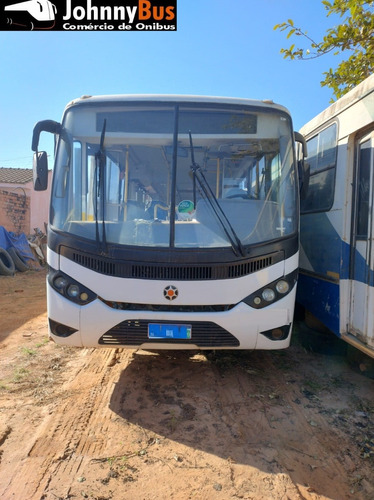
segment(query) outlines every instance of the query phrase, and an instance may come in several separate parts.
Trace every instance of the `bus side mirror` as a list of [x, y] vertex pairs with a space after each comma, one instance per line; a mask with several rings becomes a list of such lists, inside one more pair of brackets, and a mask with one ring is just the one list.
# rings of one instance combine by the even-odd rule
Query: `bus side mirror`
[[299, 163], [301, 164], [299, 168], [299, 173], [300, 195], [300, 199], [302, 200], [306, 199], [308, 191], [309, 186], [310, 174], [310, 164], [306, 162], [302, 159]]
[[47, 189], [48, 181], [48, 164], [47, 153], [43, 151], [44, 152], [35, 152], [33, 159], [33, 175], [34, 191], [42, 191]]
[[303, 158], [306, 158], [308, 156], [307, 149], [307, 144], [303, 135], [298, 132], [294, 132], [294, 137], [295, 141], [300, 143], [302, 147], [302, 154]]
[[38, 148], [40, 135], [43, 131], [59, 135], [62, 129], [61, 124], [52, 120], [44, 120], [36, 123], [33, 130], [32, 143], [32, 150], [34, 151], [33, 166], [33, 176], [34, 190], [39, 191], [46, 190], [48, 183], [48, 167], [47, 152], [38, 152]]
[[304, 160], [308, 157], [307, 150], [307, 144], [303, 135], [297, 132], [294, 132], [295, 141], [301, 143], [301, 148], [302, 154], [300, 160], [299, 158], [297, 163], [298, 167], [298, 171], [300, 190], [300, 199], [305, 199], [306, 198], [309, 186], [310, 172], [310, 165]]

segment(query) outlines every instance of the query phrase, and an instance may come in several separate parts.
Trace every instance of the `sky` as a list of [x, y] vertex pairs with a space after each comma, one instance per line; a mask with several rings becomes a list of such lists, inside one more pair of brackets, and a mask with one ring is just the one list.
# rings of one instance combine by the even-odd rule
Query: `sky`
[[[324, 71], [337, 66], [339, 59], [331, 55], [309, 61], [286, 61], [280, 53], [281, 48], [287, 48], [295, 41], [286, 39], [286, 33], [273, 29], [275, 25], [292, 19], [296, 25], [306, 29], [312, 38], [320, 40], [328, 29], [340, 22], [340, 18], [326, 17], [326, 11], [320, 0], [178, 0], [178, 30], [173, 32], [100, 32], [0, 31], [0, 167], [32, 168], [31, 137], [34, 123], [49, 118], [60, 122], [65, 105], [73, 99], [85, 95], [116, 94], [191, 94], [249, 98], [254, 99], [270, 99], [290, 109], [295, 131], [328, 106], [332, 97], [332, 90], [320, 86]], [[53, 140], [42, 133], [40, 149], [45, 149], [53, 159]], [[78, 0], [75, 5], [84, 4]], [[126, 5], [125, 1], [115, 3]]]

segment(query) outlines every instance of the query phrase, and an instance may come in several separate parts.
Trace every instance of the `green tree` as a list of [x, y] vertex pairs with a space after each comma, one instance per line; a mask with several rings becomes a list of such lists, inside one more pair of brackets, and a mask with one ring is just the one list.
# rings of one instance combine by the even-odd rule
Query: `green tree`
[[325, 78], [320, 85], [332, 88], [335, 98], [339, 98], [373, 73], [374, 65], [374, 0], [332, 0], [334, 1], [323, 0], [322, 3], [327, 11], [327, 15], [336, 14], [342, 18], [341, 23], [328, 30], [322, 40], [318, 42], [309, 36], [307, 31], [295, 26], [292, 19], [275, 26], [274, 30], [287, 31], [287, 38], [297, 36], [302, 38], [307, 47], [302, 49], [293, 44], [287, 49], [281, 49], [284, 58], [303, 60], [313, 59], [332, 52], [336, 55], [346, 52], [351, 54], [348, 58], [342, 61], [336, 68], [323, 73]]

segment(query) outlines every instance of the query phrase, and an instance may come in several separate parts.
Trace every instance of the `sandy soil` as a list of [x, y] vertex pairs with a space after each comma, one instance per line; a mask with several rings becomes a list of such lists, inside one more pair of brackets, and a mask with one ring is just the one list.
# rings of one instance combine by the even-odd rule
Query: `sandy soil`
[[56, 346], [47, 338], [45, 291], [45, 272], [30, 271], [11, 277], [0, 277], [0, 496], [4, 500], [58, 500], [87, 498], [91, 500], [156, 499], [304, 499], [373, 499], [374, 431], [374, 381], [352, 370], [342, 355], [311, 352], [302, 347], [297, 324], [292, 345], [287, 351], [261, 352], [222, 351], [210, 352], [152, 352], [115, 349], [73, 349]]

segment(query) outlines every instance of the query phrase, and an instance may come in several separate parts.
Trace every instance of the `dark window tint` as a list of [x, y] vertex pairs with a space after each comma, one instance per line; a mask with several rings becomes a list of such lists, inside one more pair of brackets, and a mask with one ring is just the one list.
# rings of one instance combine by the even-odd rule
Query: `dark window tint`
[[370, 141], [367, 141], [360, 145], [359, 154], [358, 192], [357, 197], [358, 197], [357, 204], [357, 227], [356, 236], [359, 238], [367, 238], [368, 234], [369, 199], [370, 187], [370, 158], [371, 154]]
[[309, 157], [306, 160], [310, 167], [310, 181], [308, 191], [306, 198], [301, 201], [301, 212], [308, 212], [327, 211], [332, 207], [334, 199], [335, 179], [337, 148], [337, 128], [336, 123], [332, 125], [307, 141]]

